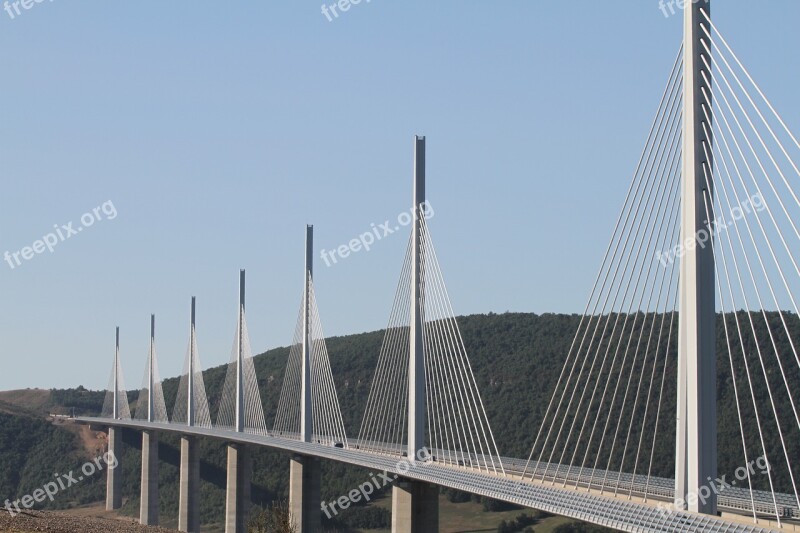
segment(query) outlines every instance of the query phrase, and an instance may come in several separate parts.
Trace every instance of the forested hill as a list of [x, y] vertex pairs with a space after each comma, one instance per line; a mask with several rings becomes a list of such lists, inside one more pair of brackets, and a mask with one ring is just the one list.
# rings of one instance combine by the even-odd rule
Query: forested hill
[[[528, 457], [580, 322], [578, 315], [505, 313], [460, 317], [458, 321], [477, 382], [501, 455], [515, 457]], [[383, 337], [382, 331], [329, 338], [327, 342], [334, 377], [348, 436], [357, 437]], [[743, 464], [740, 436], [721, 314], [718, 318], [719, 414], [719, 471], [732, 473]], [[668, 356], [652, 473], [669, 477], [673, 475], [677, 348], [674, 341]], [[268, 427], [272, 427], [289, 352], [287, 347], [257, 355], [255, 362]], [[220, 442], [203, 443], [204, 520], [214, 520], [222, 512], [224, 483], [224, 447]], [[262, 450], [256, 454], [255, 499], [261, 503], [287, 494], [287, 464], [284, 456]], [[162, 441], [162, 499], [164, 514], [169, 515], [176, 506], [177, 489], [170, 486], [177, 483], [177, 441], [166, 435]], [[102, 394], [81, 389], [51, 391], [51, 406], [75, 407], [79, 414], [97, 414], [102, 406]], [[323, 497], [337, 497], [362, 481], [363, 472], [340, 465], [325, 465]], [[135, 512], [138, 487], [138, 453], [132, 453], [124, 463], [125, 492], [131, 498], [129, 508]], [[226, 366], [206, 370], [204, 378], [214, 418], [225, 376]], [[646, 420], [641, 408], [629, 427], [645, 427], [648, 440], [655, 427], [656, 413], [651, 410]], [[178, 385], [178, 377], [164, 381], [164, 390], [168, 411], [172, 411]], [[776, 439], [776, 431], [765, 435], [773, 462], [783, 457]], [[754, 382], [755, 397], [760, 404], [768, 401], [764, 379]], [[791, 414], [791, 406], [783, 396], [776, 395], [776, 406], [784, 420]], [[755, 434], [755, 419], [744, 404], [744, 422], [748, 433]], [[800, 322], [792, 314], [787, 321], [795, 339], [800, 332]], [[800, 457], [800, 442], [796, 438], [788, 443], [790, 457]], [[781, 353], [791, 353], [784, 337], [776, 335], [775, 340]], [[132, 432], [125, 438], [128, 445], [135, 448], [141, 444], [138, 436]], [[777, 487], [787, 487], [787, 473], [776, 471]], [[787, 366], [789, 382], [796, 383], [800, 380], [795, 367]], [[752, 336], [744, 332], [744, 344], [754, 353]], [[768, 317], [774, 330], [779, 329], [779, 318], [776, 313]], [[772, 371], [769, 378], [777, 391], [780, 374]], [[742, 364], [735, 367], [741, 388], [744, 383]], [[766, 339], [767, 335], [763, 320], [755, 325]], [[133, 403], [139, 394], [131, 391], [128, 396]], [[734, 357], [741, 359], [741, 352], [734, 345]], [[642, 369], [633, 364], [632, 371], [638, 376]], [[138, 383], [138, 376], [128, 376], [128, 382]], [[6, 486], [5, 498], [15, 493]]]
[[[500, 313], [459, 317], [458, 321], [477, 382], [501, 455], [513, 457], [528, 457], [581, 320], [579, 315]], [[357, 437], [384, 335], [383, 330], [369, 333], [328, 338], [327, 343], [336, 387], [348, 436]], [[652, 469], [654, 475], [672, 477], [674, 472], [674, 446], [677, 354], [677, 336], [674, 332], [664, 368], [657, 368], [656, 378], [665, 375], [662, 393], [658, 379], [652, 385], [662, 398], [661, 410], [656, 419], [655, 392], [645, 421], [644, 391], [635, 414], [622, 413], [626, 426], [645, 427], [647, 440], [656, 435]], [[743, 463], [740, 432], [722, 314], [719, 314], [717, 332], [720, 472], [732, 472]], [[258, 355], [255, 362], [268, 427], [272, 427], [290, 348], [280, 348]], [[775, 463], [783, 457], [773, 419], [766, 384], [762, 376], [753, 336], [749, 327], [742, 329], [742, 338], [748, 354], [755, 395], [765, 433], [768, 454]], [[791, 408], [778, 368], [766, 342], [760, 341], [777, 410], [787, 432], [792, 430]], [[740, 343], [734, 342], [732, 348], [746, 434], [757, 435], [754, 413], [748, 390]], [[789, 383], [800, 383], [800, 373], [778, 314], [768, 313], [772, 338], [782, 355]], [[206, 371], [204, 377], [213, 416], [216, 411], [227, 367], [221, 366]], [[622, 322], [629, 317], [627, 337], [637, 338], [642, 332], [642, 325], [660, 321], [663, 315], [614, 315]], [[645, 388], [651, 380], [651, 367], [643, 368], [641, 356], [638, 363], [628, 361], [625, 372], [635, 374], [634, 388], [640, 373], [646, 373]], [[167, 406], [173, 406], [179, 379], [175, 378], [163, 382]], [[793, 338], [800, 338], [800, 320], [793, 314], [783, 313]], [[759, 339], [770, 339], [762, 314], [752, 315]], [[775, 470], [776, 482], [788, 491], [788, 473]], [[793, 439], [788, 443], [790, 456], [800, 456], [800, 441]], [[748, 442], [749, 457], [761, 455], [760, 443]], [[727, 314], [728, 328], [735, 328], [734, 315]], [[740, 311], [739, 321], [749, 326], [749, 317]], [[621, 404], [625, 386], [622, 382], [617, 405]], [[618, 448], [624, 443], [625, 431], [620, 431]], [[638, 472], [646, 462], [647, 454], [642, 454]], [[667, 314], [666, 320], [678, 319]], [[137, 382], [134, 375], [128, 381]]]
[[[482, 397], [502, 454], [516, 457], [527, 456], [533, 443], [536, 425], [541, 420], [581, 317], [549, 314], [542, 315], [509, 313], [460, 317], [458, 321]], [[383, 331], [368, 333], [328, 338], [327, 344], [337, 391], [348, 436], [357, 437], [384, 335]], [[268, 427], [272, 427], [276, 411], [289, 349], [279, 348], [257, 356], [255, 362]], [[212, 413], [218, 405], [226, 370], [225, 366], [207, 370], [204, 377]], [[177, 392], [178, 378], [164, 381], [164, 390], [167, 406], [172, 405]]]

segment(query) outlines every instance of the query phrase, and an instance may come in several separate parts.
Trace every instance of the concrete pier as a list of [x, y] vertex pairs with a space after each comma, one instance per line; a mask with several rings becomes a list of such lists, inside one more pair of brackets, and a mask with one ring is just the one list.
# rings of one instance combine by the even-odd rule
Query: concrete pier
[[289, 506], [292, 519], [299, 533], [311, 533], [321, 531], [321, 467], [319, 458], [297, 455], [292, 458], [290, 464], [290, 487]]
[[438, 486], [427, 483], [415, 481], [401, 480], [393, 485], [392, 500], [392, 533], [430, 533], [439, 531], [439, 490]]
[[[121, 477], [121, 464], [116, 468], [107, 468], [107, 485], [106, 510], [114, 510], [122, 508]], [[108, 428], [108, 451], [119, 461], [121, 461], [122, 443], [122, 428]]]
[[200, 529], [199, 501], [200, 495], [200, 467], [198, 443], [195, 437], [185, 436], [181, 438], [180, 486], [178, 526], [179, 531], [190, 533], [199, 533]]
[[244, 445], [236, 444], [228, 444], [227, 474], [225, 533], [245, 533], [250, 509], [252, 460], [249, 451]]
[[140, 515], [140, 524], [145, 525], [158, 525], [159, 521], [159, 495], [158, 482], [159, 478], [158, 469], [159, 454], [158, 453], [158, 433], [151, 431], [142, 431], [142, 459], [141, 482]]

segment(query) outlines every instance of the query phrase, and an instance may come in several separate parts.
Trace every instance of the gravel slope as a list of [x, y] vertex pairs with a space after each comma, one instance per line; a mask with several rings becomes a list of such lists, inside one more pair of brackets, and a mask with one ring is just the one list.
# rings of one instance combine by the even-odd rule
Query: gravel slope
[[165, 533], [175, 531], [162, 528], [141, 526], [136, 522], [102, 518], [81, 517], [55, 512], [29, 511], [11, 518], [8, 512], [2, 511], [0, 515], [0, 533], [14, 532], [21, 533], [45, 532], [50, 533], [106, 533], [110, 532], [133, 533]]

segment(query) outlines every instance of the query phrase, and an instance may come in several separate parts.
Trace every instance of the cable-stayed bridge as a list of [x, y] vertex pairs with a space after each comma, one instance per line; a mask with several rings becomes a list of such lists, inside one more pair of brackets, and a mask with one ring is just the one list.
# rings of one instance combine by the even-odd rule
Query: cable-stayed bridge
[[[685, 8], [685, 36], [672, 69], [585, 309], [542, 419], [531, 435], [531, 452], [525, 459], [504, 457], [497, 443], [446, 288], [425, 214], [425, 138], [415, 138], [413, 203], [414, 221], [365, 411], [357, 435], [346, 434], [314, 289], [312, 227], [307, 227], [304, 287], [273, 428], [267, 426], [245, 320], [245, 277], [242, 271], [234, 343], [220, 401], [213, 406], [206, 395], [195, 335], [195, 304], [192, 300], [189, 348], [171, 418], [163, 395], [156, 356], [154, 318], [144, 381], [134, 413], [130, 412], [118, 344], [102, 416], [79, 421], [109, 428], [109, 449], [119, 450], [122, 427], [143, 432], [141, 522], [158, 523], [158, 434], [167, 432], [181, 434], [180, 530], [199, 531], [199, 437], [228, 441], [226, 531], [244, 532], [248, 509], [253, 445], [291, 452], [290, 510], [299, 532], [320, 531], [320, 460], [338, 461], [396, 475], [392, 499], [392, 531], [438, 531], [438, 487], [449, 487], [627, 531], [799, 531], [800, 420], [795, 399], [800, 388], [799, 317], [795, 295], [800, 284], [800, 200], [798, 196], [800, 143], [712, 21], [709, 2], [694, 2]], [[119, 471], [108, 470], [107, 508], [121, 506]]]

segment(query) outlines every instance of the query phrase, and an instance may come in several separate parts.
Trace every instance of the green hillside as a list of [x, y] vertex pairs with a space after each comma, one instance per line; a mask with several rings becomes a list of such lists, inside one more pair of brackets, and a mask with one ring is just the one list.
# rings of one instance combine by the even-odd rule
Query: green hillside
[[[581, 317], [574, 315], [507, 314], [461, 316], [459, 322], [483, 400], [502, 455], [527, 458]], [[73, 434], [40, 421], [35, 423], [8, 415], [0, 415], [0, 464], [3, 474], [0, 496], [20, 495], [48, 481], [57, 467], [62, 469], [77, 468], [85, 459], [76, 451], [79, 447]], [[348, 436], [357, 435], [384, 333], [380, 331], [327, 339], [332, 368]], [[723, 328], [720, 323], [718, 347], [720, 374], [719, 471], [731, 473], [742, 464], [741, 442]], [[224, 509], [225, 463], [225, 443], [205, 440], [202, 444], [202, 521], [219, 522]], [[670, 352], [652, 474], [671, 478], [673, 469], [676, 352]], [[253, 500], [262, 505], [288, 496], [288, 463], [286, 454], [256, 449]], [[289, 351], [282, 347], [257, 356], [255, 362], [268, 427], [272, 426]], [[160, 448], [162, 517], [168, 522], [176, 517], [179, 449], [177, 438], [164, 434]], [[124, 440], [126, 449], [123, 470], [125, 513], [138, 514], [140, 435], [125, 431]], [[324, 463], [323, 498], [330, 501], [368, 479], [368, 472], [339, 464]], [[49, 407], [75, 408], [77, 414], [97, 414], [102, 406], [103, 393], [79, 389], [52, 391]], [[70, 499], [57, 498], [51, 506], [102, 500], [104, 480], [100, 478], [70, 489]], [[207, 370], [203, 376], [214, 416], [227, 369], [223, 366]], [[378, 525], [387, 517], [371, 509], [357, 508], [340, 515], [341, 521], [354, 524], [373, 521]], [[178, 378], [166, 380], [163, 385], [169, 412], [177, 394]], [[774, 431], [765, 435], [771, 457], [783, 457]], [[791, 407], [782, 395], [775, 398], [782, 419], [790, 419]], [[753, 382], [759, 405], [768, 401], [764, 380]], [[786, 469], [774, 470], [777, 487], [790, 490]], [[656, 428], [654, 415], [632, 425], [650, 432]], [[749, 433], [756, 434], [752, 408], [743, 407]], [[788, 442], [790, 456], [800, 457], [800, 443], [795, 438]], [[779, 351], [789, 352], [788, 340], [776, 334]], [[800, 321], [792, 315], [788, 324], [795, 335], [800, 332]], [[787, 366], [790, 382], [798, 383], [797, 368]], [[742, 365], [735, 367], [741, 388], [744, 381]], [[745, 345], [753, 351], [753, 339], [744, 332]], [[780, 375], [769, 373], [774, 388], [779, 383]], [[449, 495], [452, 502], [463, 498], [457, 494]], [[762, 487], [767, 480], [758, 478], [753, 480]], [[778, 315], [770, 315], [770, 323], [777, 323]], [[138, 393], [130, 392], [130, 399], [133, 403]], [[129, 381], [136, 383], [136, 376], [130, 376]]]
[[[87, 459], [82, 451], [82, 447], [73, 433], [55, 426], [44, 420], [27, 415], [0, 413], [0, 495], [2, 499], [1, 507], [7, 499], [13, 500], [32, 493], [55, 479], [55, 475], [62, 476], [78, 470]], [[60, 509], [102, 500], [105, 496], [105, 478], [100, 475], [87, 477], [85, 481], [76, 486], [69, 487], [59, 493], [52, 501], [46, 500], [46, 505], [42, 506], [52, 509]]]

